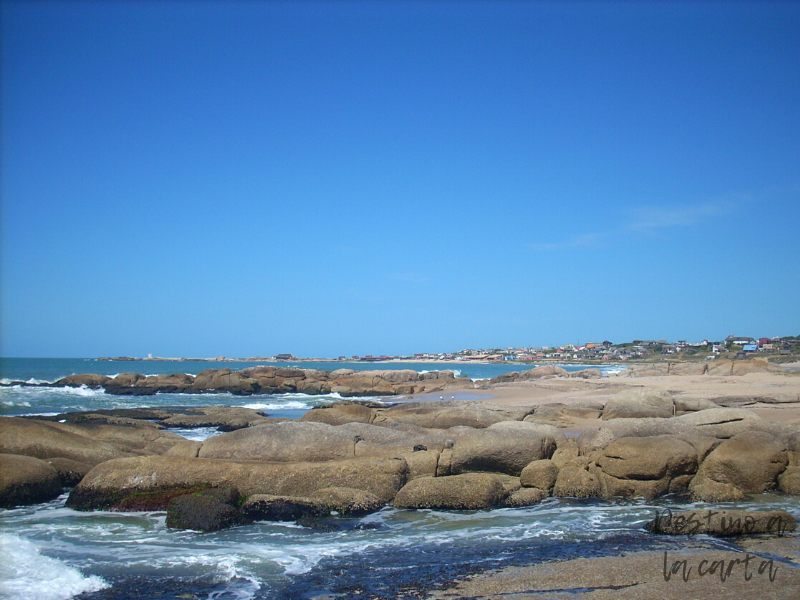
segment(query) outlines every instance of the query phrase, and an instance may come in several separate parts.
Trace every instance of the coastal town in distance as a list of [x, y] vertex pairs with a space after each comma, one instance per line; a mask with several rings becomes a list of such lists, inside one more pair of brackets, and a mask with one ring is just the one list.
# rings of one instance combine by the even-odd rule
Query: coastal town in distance
[[213, 358], [172, 358], [149, 355], [145, 358], [125, 356], [97, 358], [106, 361], [207, 361], [278, 362], [283, 361], [312, 362], [407, 362], [422, 361], [516, 362], [521, 363], [549, 361], [567, 362], [608, 363], [631, 361], [653, 361], [668, 360], [689, 361], [714, 360], [718, 358], [731, 359], [764, 358], [772, 362], [794, 362], [800, 354], [800, 336], [760, 337], [730, 335], [719, 341], [703, 340], [699, 342], [636, 339], [626, 343], [613, 343], [609, 341], [568, 344], [557, 347], [544, 346], [474, 349], [464, 349], [456, 352], [430, 353], [415, 353], [411, 355], [367, 355], [339, 356], [335, 358], [299, 357], [289, 353], [280, 353], [275, 355], [238, 358], [220, 356]]

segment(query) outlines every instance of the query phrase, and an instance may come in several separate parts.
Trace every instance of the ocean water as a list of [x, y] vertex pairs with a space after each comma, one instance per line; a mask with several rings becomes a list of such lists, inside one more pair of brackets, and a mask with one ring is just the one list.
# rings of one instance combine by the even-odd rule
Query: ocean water
[[[164, 512], [77, 512], [65, 507], [66, 493], [52, 502], [0, 511], [0, 598], [26, 600], [197, 599], [218, 600], [345, 598], [424, 598], [428, 591], [442, 587], [455, 578], [495, 567], [572, 557], [611, 555], [638, 549], [671, 549], [687, 540], [649, 535], [642, 527], [658, 510], [703, 507], [670, 497], [651, 501], [582, 501], [551, 498], [534, 507], [485, 511], [412, 511], [387, 508], [361, 519], [333, 519], [331, 531], [320, 531], [288, 523], [258, 523], [207, 534], [166, 529]], [[298, 416], [316, 404], [332, 400], [331, 396], [273, 395], [238, 397], [225, 394], [163, 394], [145, 397], [113, 397], [99, 390], [8, 387], [0, 388], [2, 415], [61, 413], [68, 410], [141, 406], [203, 405], [254, 406], [277, 416]], [[12, 380], [53, 380], [71, 373], [141, 371], [151, 374], [184, 371], [189, 363], [113, 363], [84, 360], [3, 359], [1, 377]], [[739, 508], [782, 508], [800, 518], [800, 500], [779, 494], [762, 494], [735, 505]], [[509, 365], [465, 365], [464, 374], [478, 379], [513, 370]], [[188, 438], [201, 439], [219, 433], [212, 428], [177, 431]], [[728, 548], [730, 543], [697, 535], [692, 544]], [[419, 370], [440, 367], [418, 363], [408, 366]], [[218, 363], [203, 363], [193, 373]], [[243, 363], [231, 363], [231, 368], [243, 368]], [[361, 368], [374, 368], [378, 365], [355, 365]]]
[[[115, 396], [87, 388], [61, 388], [10, 386], [0, 386], [0, 415], [13, 416], [37, 414], [52, 415], [70, 411], [84, 411], [96, 409], [135, 408], [143, 407], [242, 406], [258, 409], [274, 417], [299, 418], [306, 410], [341, 398], [336, 394], [310, 396], [302, 394], [273, 394], [242, 397], [229, 394], [159, 394], [148, 396]], [[225, 367], [236, 370], [258, 365], [329, 370], [344, 368], [359, 370], [411, 369], [422, 372], [450, 369], [460, 376], [470, 377], [474, 380], [487, 379], [509, 372], [533, 368], [533, 365], [490, 364], [394, 363], [287, 362], [163, 361], [98, 361], [94, 359], [49, 359], [1, 358], [0, 363], [0, 383], [7, 384], [14, 381], [42, 384], [55, 381], [69, 375], [83, 373], [95, 373], [111, 376], [125, 372], [134, 372], [150, 375], [181, 373], [196, 374], [204, 369]], [[602, 366], [601, 370], [607, 373], [618, 371], [620, 366]], [[579, 365], [565, 365], [567, 371], [576, 371], [587, 367]], [[467, 394], [463, 398], [478, 397]]]

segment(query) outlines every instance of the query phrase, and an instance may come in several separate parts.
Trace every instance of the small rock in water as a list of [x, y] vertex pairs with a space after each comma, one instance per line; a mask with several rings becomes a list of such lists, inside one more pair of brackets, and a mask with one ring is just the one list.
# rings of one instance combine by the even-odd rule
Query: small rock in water
[[656, 534], [685, 535], [705, 534], [726, 537], [763, 533], [782, 535], [786, 532], [794, 531], [796, 527], [796, 519], [787, 511], [775, 511], [763, 512], [759, 511], [699, 509], [673, 513], [669, 510], [657, 515], [655, 519], [645, 525], [646, 530]]

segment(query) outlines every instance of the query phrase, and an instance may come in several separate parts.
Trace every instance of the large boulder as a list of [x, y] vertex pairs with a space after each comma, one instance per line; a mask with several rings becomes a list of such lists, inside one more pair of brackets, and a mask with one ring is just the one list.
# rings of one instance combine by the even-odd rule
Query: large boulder
[[779, 474], [786, 468], [788, 461], [785, 444], [767, 433], [755, 431], [748, 431], [739, 434], [723, 442], [706, 457], [690, 485], [690, 489], [696, 499], [706, 501], [736, 500], [742, 498], [744, 494], [758, 493], [774, 488]]
[[84, 430], [72, 430], [63, 428], [64, 424], [12, 417], [0, 417], [0, 452], [4, 453], [22, 455], [45, 459], [61, 457], [92, 465], [120, 457], [131, 456], [131, 452], [121, 450], [109, 443], [89, 437]]
[[104, 386], [107, 393], [118, 395], [152, 395], [156, 393], [178, 393], [191, 391], [195, 380], [194, 376], [181, 373], [166, 375], [154, 375], [146, 376], [134, 373], [123, 373], [106, 382]]
[[258, 460], [280, 462], [311, 461], [327, 461], [355, 457], [355, 436], [347, 431], [324, 423], [289, 421], [271, 424], [266, 424], [222, 434], [205, 440], [198, 454], [198, 458], [244, 460]]
[[374, 419], [377, 413], [376, 407], [370, 405], [370, 403], [363, 403], [352, 401], [342, 401], [321, 406], [313, 409], [305, 413], [300, 420], [306, 422], [316, 422], [325, 423], [331, 425], [340, 425], [353, 422], [370, 424]]
[[27, 505], [51, 500], [57, 497], [61, 491], [61, 482], [56, 469], [43, 460], [26, 456], [6, 454], [0, 454], [0, 508], [8, 508], [20, 505]]
[[394, 506], [398, 508], [422, 508], [456, 510], [467, 510], [486, 509], [498, 506], [503, 502], [507, 494], [501, 482], [496, 476], [491, 474], [470, 473], [444, 477], [424, 477], [409, 482], [398, 492], [394, 500]]
[[597, 453], [595, 461], [600, 470], [598, 473], [604, 497], [622, 496], [651, 498], [659, 496], [671, 491], [680, 491], [670, 486], [674, 479], [680, 479], [676, 485], [680, 489], [685, 488], [692, 474], [696, 472], [698, 463], [697, 452], [691, 444], [674, 436], [655, 436], [645, 438], [635, 437], [616, 440]]
[[620, 479], [652, 480], [694, 473], [698, 467], [697, 452], [692, 445], [674, 436], [655, 436], [646, 438], [636, 437], [622, 438], [614, 441], [597, 454], [595, 461], [604, 473]]
[[765, 423], [757, 414], [747, 409], [727, 408], [712, 408], [679, 416], [671, 420], [671, 424], [674, 428], [674, 433], [690, 433], [723, 439], [731, 438], [744, 431], [762, 427]]
[[451, 472], [455, 474], [478, 471], [487, 471], [505, 473], [510, 475], [519, 476], [523, 469], [532, 461], [550, 458], [557, 447], [557, 438], [554, 434], [540, 429], [546, 426], [524, 423], [518, 423], [528, 427], [520, 428], [492, 428], [470, 431], [459, 437], [454, 445], [451, 463]]
[[597, 497], [601, 496], [601, 485], [597, 476], [582, 467], [568, 464], [560, 469], [552, 491], [553, 497], [573, 497], [582, 498]]
[[607, 420], [623, 418], [668, 418], [674, 416], [675, 408], [671, 395], [667, 391], [644, 388], [633, 388], [614, 395], [607, 401], [602, 414], [602, 419]]
[[561, 367], [554, 365], [543, 365], [521, 372], [520, 375], [520, 380], [534, 380], [544, 378], [561, 377], [565, 377], [569, 375], [568, 371]]
[[240, 511], [235, 507], [223, 501], [216, 497], [199, 492], [199, 493], [178, 496], [172, 499], [167, 506], [166, 526], [175, 529], [186, 529], [204, 532], [217, 531], [237, 524], [240, 520]]
[[242, 514], [245, 519], [256, 521], [294, 521], [306, 517], [324, 517], [330, 515], [330, 509], [323, 503], [306, 498], [263, 494], [256, 494], [246, 498], [241, 508]]
[[745, 409], [715, 408], [686, 414], [670, 418], [628, 418], [605, 421], [599, 429], [585, 431], [578, 437], [578, 445], [586, 453], [606, 446], [616, 439], [627, 437], [648, 437], [664, 435], [694, 435], [710, 438], [727, 439], [748, 430], [758, 430], [777, 431], [781, 426], [763, 420], [756, 413]]
[[88, 373], [90, 374], [77, 374], [68, 376], [58, 380], [52, 385], [60, 387], [80, 387], [84, 386], [95, 389], [105, 386], [111, 379], [110, 377], [103, 375]]
[[80, 510], [109, 509], [126, 511], [147, 510], [164, 510], [173, 497], [214, 487], [232, 487], [238, 489], [242, 496], [257, 494], [306, 497], [321, 489], [333, 487], [353, 488], [370, 492], [385, 503], [390, 501], [406, 480], [407, 465], [402, 459], [353, 459], [323, 462], [274, 463], [162, 456], [150, 456], [119, 459], [105, 462], [93, 468], [72, 491], [68, 500], [68, 506]]
[[545, 459], [531, 462], [522, 471], [520, 477], [520, 482], [523, 487], [538, 488], [542, 490], [550, 490], [554, 485], [558, 477], [559, 467], [551, 460]]

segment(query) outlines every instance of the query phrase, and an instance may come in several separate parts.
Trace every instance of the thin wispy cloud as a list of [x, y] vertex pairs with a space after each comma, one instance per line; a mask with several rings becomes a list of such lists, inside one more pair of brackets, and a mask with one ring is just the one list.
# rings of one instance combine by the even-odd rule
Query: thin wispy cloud
[[637, 234], [653, 234], [675, 228], [699, 226], [712, 219], [722, 217], [735, 211], [735, 203], [710, 202], [703, 204], [668, 207], [639, 207], [631, 211], [630, 220], [620, 227], [608, 230], [576, 234], [563, 241], [556, 242], [534, 243], [529, 246], [533, 249], [540, 251], [554, 251], [594, 246], [605, 243], [610, 240], [623, 240]]
[[634, 211], [634, 221], [628, 224], [627, 229], [631, 231], [651, 231], [675, 227], [686, 227], [701, 224], [710, 219], [724, 215], [730, 212], [730, 208], [720, 203], [709, 203], [699, 205], [664, 208], [660, 207], [643, 207]]

